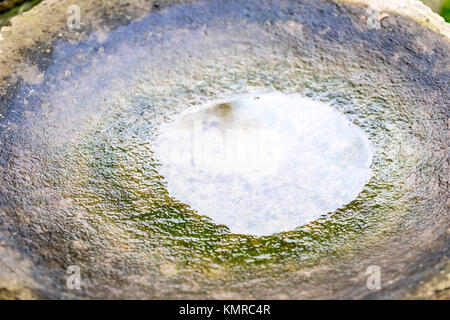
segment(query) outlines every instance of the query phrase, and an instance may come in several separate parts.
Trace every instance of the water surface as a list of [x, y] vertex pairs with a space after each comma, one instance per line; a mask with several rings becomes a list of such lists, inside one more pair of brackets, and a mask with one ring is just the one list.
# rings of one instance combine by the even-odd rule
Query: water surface
[[208, 104], [182, 114], [172, 123], [162, 126], [155, 148], [156, 155], [163, 165], [159, 170], [168, 183], [168, 190], [171, 196], [189, 205], [200, 214], [210, 216], [216, 223], [226, 225], [232, 232], [262, 236], [284, 231], [288, 231], [317, 219], [323, 214], [334, 211], [341, 206], [355, 199], [371, 176], [370, 166], [372, 157], [370, 145], [365, 133], [342, 114], [327, 104], [299, 96], [272, 93], [237, 97]]

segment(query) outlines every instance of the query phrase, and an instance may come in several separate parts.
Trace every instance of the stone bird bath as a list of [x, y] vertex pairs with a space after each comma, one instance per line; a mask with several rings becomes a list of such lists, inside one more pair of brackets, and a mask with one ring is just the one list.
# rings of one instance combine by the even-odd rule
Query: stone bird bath
[[[219, 1], [79, 1], [79, 22], [72, 2], [47, 0], [12, 21], [12, 26], [1, 29], [0, 40], [0, 298], [178, 298], [201, 299], [253, 298], [272, 299], [343, 298], [449, 298], [450, 250], [449, 207], [449, 123], [450, 38], [449, 25], [418, 1], [329, 1], [261, 1], [245, 0]], [[187, 164], [170, 180], [164, 172], [165, 164], [155, 148], [160, 128], [185, 112], [215, 101], [239, 105], [229, 97], [253, 95], [257, 93], [297, 95], [333, 109], [343, 119], [363, 133], [371, 147], [370, 169], [356, 193], [342, 203], [317, 211], [331, 195], [325, 182], [321, 194], [301, 198], [312, 189], [296, 193], [274, 178], [263, 196], [249, 198], [242, 194], [242, 206], [215, 198], [218, 192], [202, 193], [206, 178], [191, 184], [197, 187], [186, 200], [171, 191], [171, 181], [185, 181]], [[227, 226], [235, 220], [271, 208], [261, 219], [261, 226], [270, 213], [274, 221], [297, 203], [301, 212], [320, 212], [309, 219], [278, 230], [267, 223], [261, 235]], [[314, 182], [315, 175], [295, 167], [281, 175], [299, 190], [308, 187], [290, 171]], [[221, 219], [220, 213], [231, 206], [235, 219]], [[380, 287], [369, 279], [378, 270], [381, 275]], [[287, 109], [293, 116], [281, 118], [288, 123], [297, 118], [295, 110]], [[294, 143], [303, 137], [293, 124]], [[69, 279], [79, 271], [80, 287]], [[203, 211], [204, 197], [211, 200], [205, 208], [219, 216]], [[274, 114], [266, 124], [273, 125]]]

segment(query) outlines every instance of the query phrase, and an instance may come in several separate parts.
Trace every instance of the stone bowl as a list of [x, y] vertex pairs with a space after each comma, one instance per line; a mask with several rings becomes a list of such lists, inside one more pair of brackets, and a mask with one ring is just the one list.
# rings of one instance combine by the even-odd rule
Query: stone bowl
[[[418, 1], [322, 0], [278, 1], [112, 1], [86, 0], [75, 6], [67, 0], [47, 0], [12, 21], [12, 26], [0, 30], [0, 299], [110, 298], [183, 299], [325, 299], [450, 298], [449, 157], [449, 133], [450, 26]], [[152, 152], [153, 130], [183, 109], [235, 93], [247, 93], [253, 87], [298, 94], [331, 104], [366, 132], [374, 146], [373, 177], [354, 201], [308, 224], [291, 231], [263, 237], [236, 234], [169, 196]]]

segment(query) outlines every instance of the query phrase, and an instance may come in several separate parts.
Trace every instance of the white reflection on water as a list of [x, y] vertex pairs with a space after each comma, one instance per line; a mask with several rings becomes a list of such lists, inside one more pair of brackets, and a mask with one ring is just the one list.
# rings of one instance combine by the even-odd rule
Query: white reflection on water
[[161, 164], [160, 172], [168, 182], [168, 190], [171, 196], [189, 205], [200, 214], [209, 216], [215, 223], [227, 225], [231, 232], [261, 236], [294, 229], [318, 218], [323, 214], [331, 212], [355, 199], [371, 176], [372, 149], [364, 131], [348, 121], [345, 116], [326, 104], [299, 96], [272, 93], [241, 97], [225, 101], [219, 101], [180, 115], [171, 123], [161, 126], [155, 146], [155, 152]]

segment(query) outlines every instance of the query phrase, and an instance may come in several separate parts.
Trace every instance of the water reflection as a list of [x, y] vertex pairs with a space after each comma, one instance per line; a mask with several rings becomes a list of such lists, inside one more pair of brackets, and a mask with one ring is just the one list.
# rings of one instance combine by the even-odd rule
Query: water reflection
[[218, 101], [180, 115], [172, 123], [162, 126], [155, 147], [155, 152], [162, 165], [160, 171], [168, 183], [168, 190], [172, 197], [189, 205], [200, 214], [210, 216], [216, 223], [226, 225], [231, 232], [261, 236], [291, 230], [314, 220], [326, 213], [331, 212], [354, 199], [371, 177], [372, 152], [369, 141], [362, 130], [348, 121], [345, 116], [326, 104], [295, 95], [272, 93], [239, 97], [224, 101]]

